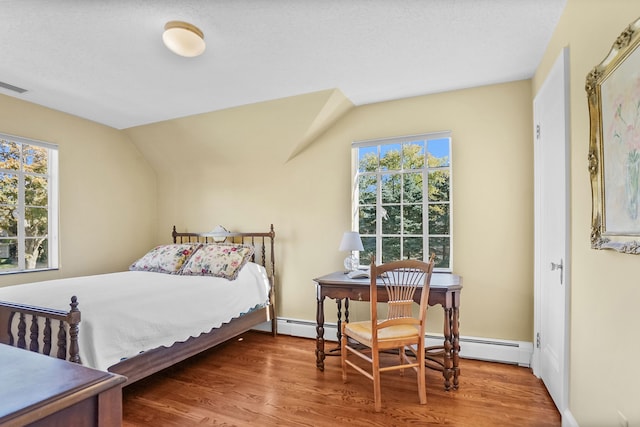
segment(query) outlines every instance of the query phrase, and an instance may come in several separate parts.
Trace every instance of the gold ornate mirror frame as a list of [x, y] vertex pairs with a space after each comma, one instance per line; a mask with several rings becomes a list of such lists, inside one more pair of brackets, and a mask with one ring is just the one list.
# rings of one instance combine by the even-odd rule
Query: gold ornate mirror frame
[[616, 40], [606, 58], [587, 75], [585, 88], [587, 93], [590, 122], [590, 140], [588, 158], [588, 169], [590, 174], [592, 199], [591, 247], [595, 249], [610, 249], [629, 254], [640, 254], [640, 48], [640, 18], [625, 29]]

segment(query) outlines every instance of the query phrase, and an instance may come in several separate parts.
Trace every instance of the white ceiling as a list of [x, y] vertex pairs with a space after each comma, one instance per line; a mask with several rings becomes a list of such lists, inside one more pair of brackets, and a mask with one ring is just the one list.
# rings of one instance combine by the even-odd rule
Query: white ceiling
[[[29, 90], [22, 95], [0, 87], [0, 93], [59, 110], [120, 129], [185, 116], [338, 87], [355, 105], [530, 78], [538, 65], [567, 0], [156, 0], [0, 0], [0, 81]], [[205, 33], [206, 51], [198, 58], [182, 58], [167, 50], [160, 40], [165, 22], [179, 19], [196, 25]]]

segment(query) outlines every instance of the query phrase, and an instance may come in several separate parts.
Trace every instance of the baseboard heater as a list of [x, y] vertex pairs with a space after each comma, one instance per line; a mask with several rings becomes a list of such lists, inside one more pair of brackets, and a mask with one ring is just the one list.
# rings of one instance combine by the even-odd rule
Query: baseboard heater
[[[495, 339], [476, 337], [460, 336], [460, 357], [465, 358], [513, 364], [530, 368], [533, 351], [533, 343], [529, 342]], [[293, 336], [316, 339], [316, 323], [312, 321], [278, 317], [278, 333]], [[337, 323], [324, 323], [324, 340], [337, 342]], [[441, 345], [443, 341], [443, 335], [429, 333], [425, 337], [427, 346]], [[266, 323], [254, 329], [269, 331], [271, 325]]]

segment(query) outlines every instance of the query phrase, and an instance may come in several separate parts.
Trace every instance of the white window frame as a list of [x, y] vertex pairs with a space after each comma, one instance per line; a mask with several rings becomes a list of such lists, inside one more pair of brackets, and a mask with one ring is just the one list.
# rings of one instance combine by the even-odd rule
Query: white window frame
[[0, 270], [0, 275], [8, 274], [33, 272], [46, 270], [59, 269], [59, 236], [58, 232], [59, 224], [59, 183], [58, 146], [55, 144], [7, 134], [0, 133], [0, 139], [19, 144], [21, 148], [25, 145], [35, 146], [47, 149], [47, 171], [46, 175], [48, 185], [47, 194], [48, 202], [47, 211], [48, 215], [47, 252], [48, 266], [27, 270], [25, 262], [25, 245], [26, 235], [24, 223], [25, 203], [25, 175], [38, 175], [29, 172], [25, 172], [22, 163], [24, 159], [21, 155], [19, 170], [0, 169], [0, 172], [17, 175], [18, 179], [18, 201], [16, 215], [18, 215], [17, 248], [18, 268], [7, 271]]
[[[429, 167], [426, 163], [423, 169], [414, 169], [423, 171], [423, 193], [424, 197], [422, 202], [423, 208], [423, 231], [422, 235], [423, 241], [423, 257], [426, 262], [430, 256], [429, 245], [429, 237], [438, 237], [443, 235], [429, 235], [429, 218], [428, 181], [429, 171], [446, 169], [449, 173], [449, 201], [440, 203], [449, 204], [449, 232], [448, 236], [450, 240], [449, 245], [449, 264], [447, 268], [440, 267], [434, 268], [434, 271], [449, 272], [453, 271], [453, 183], [452, 140], [450, 131], [428, 133], [370, 140], [354, 141], [352, 145], [352, 230], [359, 231], [359, 190], [358, 186], [359, 168], [358, 148], [378, 146], [378, 154], [382, 146], [394, 144], [410, 143], [420, 140], [425, 141], [425, 160], [427, 155], [428, 140], [449, 139], [449, 161], [447, 167]], [[397, 171], [384, 171], [379, 170], [375, 172], [368, 172], [369, 175], [375, 174], [377, 178], [376, 217], [376, 247], [375, 251], [377, 264], [382, 264], [382, 237], [386, 236], [382, 232], [382, 194], [381, 176], [393, 172], [408, 172], [403, 170]], [[402, 201], [399, 206], [405, 206]]]

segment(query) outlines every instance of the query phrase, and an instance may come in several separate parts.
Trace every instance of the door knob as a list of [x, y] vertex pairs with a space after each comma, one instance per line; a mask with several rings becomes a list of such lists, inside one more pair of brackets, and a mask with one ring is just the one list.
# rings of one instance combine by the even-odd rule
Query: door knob
[[563, 282], [563, 262], [562, 258], [558, 264], [551, 262], [551, 269], [552, 271], [559, 270], [560, 272], [560, 284], [564, 283]]

